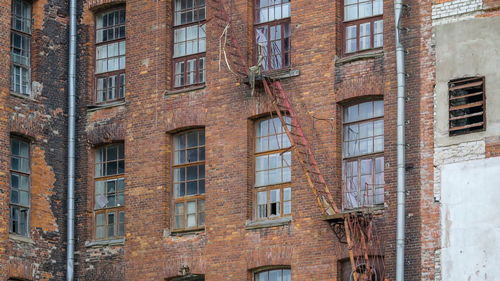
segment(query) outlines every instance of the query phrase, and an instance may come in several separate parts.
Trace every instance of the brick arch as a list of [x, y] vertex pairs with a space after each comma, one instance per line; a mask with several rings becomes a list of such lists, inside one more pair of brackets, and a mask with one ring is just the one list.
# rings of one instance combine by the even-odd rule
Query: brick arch
[[248, 252], [246, 257], [247, 261], [247, 269], [251, 271], [262, 269], [269, 267], [283, 267], [290, 266], [292, 261], [292, 256], [293, 252], [292, 248], [288, 247], [283, 247], [278, 246], [274, 247], [252, 250]]
[[107, 124], [97, 124], [87, 129], [87, 141], [91, 146], [95, 146], [101, 144], [109, 143], [113, 142], [122, 141], [125, 139], [126, 132], [125, 127], [122, 123], [111, 123]]
[[6, 280], [14, 280], [25, 281], [34, 280], [35, 274], [38, 270], [38, 266], [34, 264], [32, 264], [26, 261], [16, 260], [11, 260], [8, 264], [7, 272], [8, 272], [7, 276], [11, 278]]
[[375, 97], [380, 97], [384, 95], [384, 85], [383, 78], [379, 76], [365, 76], [347, 80], [345, 80], [335, 86], [336, 96], [336, 103], [345, 103], [351, 100], [359, 99], [359, 100], [372, 98]]
[[95, 11], [103, 9], [105, 9], [118, 5], [122, 5], [126, 4], [126, 0], [90, 0], [86, 2], [86, 8], [90, 10]]

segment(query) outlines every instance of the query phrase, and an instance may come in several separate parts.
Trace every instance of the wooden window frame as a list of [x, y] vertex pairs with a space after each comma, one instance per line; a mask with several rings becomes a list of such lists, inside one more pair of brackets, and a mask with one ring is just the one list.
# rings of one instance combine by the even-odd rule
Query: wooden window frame
[[[449, 136], [463, 135], [464, 134], [479, 132], [486, 130], [486, 95], [485, 76], [478, 76], [476, 77], [469, 77], [451, 80], [448, 84], [448, 114]], [[454, 126], [453, 123], [462, 120], [468, 120], [477, 118], [481, 117], [482, 121], [459, 126]], [[461, 90], [465, 91], [467, 90], [471, 91], [475, 88], [475, 92], [462, 95], [454, 95], [456, 91]], [[472, 110], [474, 108], [482, 110], [478, 112], [468, 112], [453, 114], [451, 113], [454, 111]], [[455, 105], [451, 105], [455, 101], [459, 101], [461, 100], [463, 104]], [[469, 101], [470, 98], [480, 98], [480, 100]]]
[[[125, 214], [125, 204], [107, 207], [97, 208], [96, 195], [97, 182], [104, 182], [104, 186], [108, 181], [115, 180], [119, 180], [123, 179], [125, 182], [125, 154], [123, 158], [119, 158], [119, 146], [122, 146], [123, 151], [125, 148], [124, 143], [120, 142], [117, 143], [113, 143], [97, 147], [95, 150], [94, 167], [94, 171], [97, 171], [97, 166], [101, 164], [105, 164], [113, 162], [117, 162], [117, 173], [109, 175], [110, 174], [99, 175], [95, 172], [94, 178], [93, 201], [93, 208], [94, 212], [93, 219], [94, 224], [93, 231], [93, 236], [95, 240], [109, 240], [123, 238], [125, 235], [125, 228], [123, 231], [123, 235], [119, 235], [120, 229], [120, 224], [125, 224], [125, 216], [122, 223], [120, 220], [120, 213]], [[111, 146], [117, 146], [117, 159], [112, 161], [97, 162], [97, 155], [101, 149], [106, 149]], [[104, 215], [105, 220], [104, 225], [104, 233], [102, 238], [97, 236], [97, 228], [99, 227], [97, 219], [98, 215]], [[109, 223], [108, 219], [110, 213], [115, 213], [114, 232], [115, 235], [109, 237], [108, 229], [109, 231]], [[123, 169], [123, 173], [119, 173], [119, 161], [123, 161], [124, 165]], [[116, 187], [115, 186], [115, 194], [119, 194], [116, 191]], [[125, 193], [126, 186], [122, 192]]]
[[290, 280], [294, 280], [292, 278], [292, 271], [290, 267], [276, 266], [270, 266], [268, 267], [264, 267], [260, 269], [253, 272], [252, 276], [252, 280], [254, 281], [258, 281], [257, 276], [257, 275], [261, 274], [265, 272], [268, 272], [268, 276], [269, 278], [269, 273], [270, 271], [281, 270], [281, 278], [278, 280], [283, 280], [283, 272], [284, 270], [288, 270], [290, 274]]
[[[33, 4], [31, 1], [21, 0], [16, 0], [11, 3], [12, 12], [11, 10], [10, 39], [10, 56], [11, 54], [10, 65], [11, 69], [10, 76], [10, 91], [20, 95], [31, 96], [31, 62], [32, 58], [31, 51], [32, 51], [31, 44], [32, 40], [33, 16]], [[13, 14], [15, 1], [21, 2], [21, 3], [29, 6], [30, 15], [29, 24], [29, 31], [18, 30], [14, 26], [14, 19], [15, 15]], [[13, 59], [13, 55], [12, 51], [13, 47], [13, 42], [12, 42], [14, 34], [22, 37], [28, 40], [28, 45], [27, 56], [28, 64], [24, 65], [19, 63], [15, 63]], [[14, 71], [15, 67], [26, 70], [27, 72], [27, 85], [26, 92], [23, 92], [22, 87], [22, 82], [20, 85], [20, 90], [19, 92], [15, 90], [14, 75], [15, 77]], [[22, 18], [25, 21], [29, 19]]]
[[[96, 23], [94, 31], [95, 36], [94, 49], [95, 58], [94, 61], [95, 65], [94, 74], [94, 82], [95, 86], [94, 93], [95, 104], [104, 104], [114, 102], [121, 101], [125, 99], [125, 95], [126, 89], [125, 85], [122, 85], [121, 79], [121, 75], [124, 75], [124, 81], [126, 85], [126, 66], [122, 69], [98, 73], [97, 72], [97, 60], [98, 62], [97, 51], [98, 47], [109, 45], [115, 43], [126, 42], [126, 10], [125, 6], [121, 5], [120, 6], [105, 10], [101, 11], [95, 15], [95, 23]], [[125, 36], [121, 38], [104, 41], [98, 42], [97, 43], [98, 31], [111, 28], [109, 26], [105, 28], [97, 28], [97, 21], [99, 15], [109, 14], [117, 11], [121, 11], [123, 10], [125, 14], [125, 22], [122, 24], [115, 24], [112, 28], [116, 28], [118, 27], [125, 26]], [[112, 76], [116, 76], [114, 94], [115, 98], [111, 99], [107, 98], [107, 92], [102, 94], [106, 97], [106, 99], [99, 100], [99, 89], [98, 83], [99, 79], [104, 79], [114, 77]], [[122, 88], [123, 90], [123, 95], [120, 94]], [[126, 61], [126, 51], [124, 55]], [[117, 58], [122, 56], [118, 54]], [[108, 59], [112, 57], [107, 57]]]
[[[346, 126], [357, 124], [368, 123], [366, 122], [374, 123], [381, 120], [384, 122], [384, 131], [382, 135], [385, 141], [385, 109], [384, 114], [381, 116], [367, 118], [354, 121], [346, 121], [342, 117], [342, 208], [345, 210], [349, 210], [367, 207], [377, 206], [384, 203], [375, 203], [375, 190], [379, 189], [381, 188], [375, 186], [376, 166], [376, 158], [383, 158], [384, 163], [382, 165], [383, 170], [385, 176], [385, 145], [383, 150], [379, 151], [351, 156], [345, 156], [344, 152], [346, 148], [345, 131]], [[346, 202], [347, 191], [346, 187], [347, 181], [347, 164], [356, 161], [357, 163], [357, 184], [358, 191], [362, 191], [361, 184], [361, 160], [372, 160], [371, 182], [373, 183], [372, 194], [372, 204], [362, 204], [363, 202], [358, 201], [356, 207], [347, 207]], [[382, 101], [380, 100], [372, 100], [370, 101], [362, 101], [346, 105], [343, 109], [344, 113], [349, 107], [358, 105], [369, 102]], [[380, 135], [374, 135], [370, 137], [355, 139], [358, 140], [372, 138], [373, 140]], [[384, 190], [385, 182], [384, 183], [381, 189]], [[368, 189], [363, 190], [368, 194]], [[382, 194], [384, 199], [383, 192]]]
[[[206, 22], [207, 24], [208, 11], [207, 0], [205, 0], [205, 16], [203, 20], [194, 21], [189, 23], [180, 24], [176, 24], [175, 18], [176, 16], [175, 4], [175, 0], [173, 0], [171, 5], [172, 5], [173, 16], [172, 17], [172, 41], [171, 50], [172, 58], [171, 75], [172, 79], [171, 88], [177, 90], [186, 88], [195, 87], [206, 83], [206, 71], [207, 67], [206, 52], [206, 46], [205, 51], [187, 55], [175, 57], [174, 55], [175, 51], [175, 31], [178, 29], [184, 28], [192, 26], [200, 26], [205, 25], [205, 29], [207, 27]], [[196, 59], [195, 78], [195, 82], [192, 84], [187, 84], [187, 76], [188, 72], [187, 65], [187, 61], [191, 60]], [[184, 75], [184, 84], [176, 86], [176, 77], [179, 76], [176, 72], [176, 64], [184, 61], [184, 70], [182, 75]], [[199, 10], [201, 6], [196, 6], [196, 0], [195, 1], [192, 9], [185, 9], [179, 11]], [[204, 58], [204, 69], [200, 69], [200, 58]], [[200, 70], [204, 71], [203, 72], [203, 81], [200, 81]], [[207, 39], [205, 39], [205, 44], [207, 44]], [[199, 37], [198, 38], [198, 44], [199, 42]], [[205, 32], [206, 35], [206, 29]]]
[[[352, 20], [345, 20], [345, 0], [339, 2], [340, 6], [339, 10], [341, 11], [341, 38], [342, 36], [341, 52], [343, 56], [348, 56], [360, 54], [371, 51], [376, 50], [382, 50], [384, 47], [384, 32], [382, 32], [382, 46], [378, 47], [374, 47], [375, 37], [375, 22], [382, 20], [383, 27], [385, 25], [384, 16], [383, 18], [384, 10], [381, 15], [376, 15], [368, 17], [359, 18]], [[370, 48], [360, 50], [360, 25], [366, 23], [370, 23]], [[347, 27], [351, 26], [356, 26], [356, 51], [352, 52], [347, 52], [347, 46], [346, 48], [347, 38]], [[371, 0], [373, 5], [374, 0]]]
[[[10, 154], [9, 177], [9, 184], [10, 188], [9, 201], [9, 232], [14, 234], [23, 236], [30, 237], [31, 203], [31, 175], [32, 171], [31, 167], [32, 159], [32, 155], [31, 142], [23, 138], [15, 136], [10, 136]], [[19, 203], [12, 203], [12, 193], [13, 189], [12, 184], [12, 175], [19, 175], [28, 178], [28, 205], [23, 205], [19, 202], [21, 197], [20, 194], [21, 190], [17, 190], [18, 194], [18, 199]], [[26, 226], [25, 232], [23, 235], [22, 231], [13, 231], [13, 224], [14, 220], [13, 215], [13, 209], [27, 209]], [[27, 144], [28, 148], [28, 158], [17, 155], [12, 154], [12, 145], [14, 140]], [[28, 171], [17, 170], [13, 169], [12, 164], [12, 159], [14, 157], [27, 160], [28, 162]], [[19, 217], [16, 221], [18, 222], [18, 229], [20, 229], [19, 222]]]
[[[278, 118], [273, 116], [255, 120], [254, 125], [254, 151], [253, 156], [255, 165], [253, 173], [254, 182], [253, 195], [254, 201], [253, 205], [254, 209], [254, 220], [259, 221], [263, 221], [277, 219], [291, 216], [293, 206], [292, 203], [292, 188], [291, 190], [292, 181], [290, 175], [290, 181], [267, 185], [257, 186], [256, 182], [257, 176], [257, 157], [275, 154], [280, 154], [281, 157], [285, 153], [290, 153], [290, 161], [292, 161], [291, 146], [289, 147], [257, 152], [257, 139], [259, 138], [257, 128], [262, 121], [271, 120]], [[272, 190], [279, 190], [280, 194], [279, 208], [280, 214], [278, 215], [270, 215], [271, 211], [271, 205], [270, 196]], [[266, 192], [266, 217], [259, 217], [259, 211], [258, 196], [260, 192]], [[290, 213], [284, 214], [284, 206], [285, 202], [290, 202]], [[290, 189], [290, 200], [284, 200], [285, 193], [285, 189]], [[284, 131], [280, 134], [267, 135], [263, 137], [266, 137], [282, 135], [288, 137]], [[289, 166], [290, 172], [292, 174], [292, 162]], [[281, 169], [283, 169], [282, 165]]]
[[[258, 28], [267, 27], [267, 32], [266, 36], [267, 42], [267, 63], [263, 71], [268, 72], [279, 70], [287, 69], [292, 66], [292, 61], [291, 56], [292, 50], [291, 11], [290, 7], [290, 13], [288, 17], [284, 18], [277, 19], [270, 21], [260, 22], [260, 9], [279, 6], [283, 6], [283, 3], [276, 4], [263, 7], [263, 8], [259, 7], [260, 0], [255, 0], [254, 4], [255, 6], [254, 10], [253, 43], [255, 50], [255, 54], [253, 60], [254, 64], [259, 64], [259, 47], [258, 43], [256, 39], [257, 30]], [[280, 68], [272, 68], [272, 42], [279, 41], [277, 40], [271, 41], [270, 31], [272, 26], [281, 26], [281, 36], [280, 40], [281, 50], [280, 59], [282, 64]], [[288, 39], [289, 43], [289, 49], [285, 51], [285, 39]], [[286, 30], [285, 26], [288, 25], [289, 32], [288, 37], [285, 31]], [[286, 58], [288, 54], [288, 64], [285, 64]], [[291, 7], [291, 0], [289, 3]]]
[[[206, 154], [201, 161], [200, 158], [200, 150], [202, 147], [205, 154], [206, 145], [205, 132], [205, 128], [196, 128], [188, 130], [182, 131], [172, 135], [171, 147], [173, 152], [171, 156], [171, 176], [172, 174], [171, 186], [172, 190], [171, 195], [173, 199], [172, 202], [172, 221], [171, 228], [173, 232], [194, 231], [205, 229], [206, 221], [206, 210], [205, 206], [206, 200], [206, 183], [204, 186], [204, 192], [200, 194], [199, 183], [201, 180], [206, 181]], [[197, 172], [198, 177], [194, 180], [190, 181], [197, 181], [197, 193], [193, 195], [187, 195], [187, 191], [185, 192], [183, 196], [175, 197], [175, 185], [183, 183], [185, 184], [185, 190], [187, 190], [187, 183], [191, 180], [187, 180], [187, 174], [184, 181], [175, 182], [175, 169], [193, 167], [197, 167], [202, 165], [204, 168], [205, 174], [203, 178], [199, 177], [199, 169]], [[197, 157], [199, 161], [187, 162], [187, 158], [185, 163], [176, 164], [175, 159], [175, 153], [178, 151], [188, 151], [187, 140], [187, 135], [192, 132], [197, 132], [197, 146], [189, 147], [189, 149], [196, 149], [198, 154]], [[196, 202], [196, 225], [193, 227], [187, 227], [188, 213], [188, 207], [187, 206], [189, 202]], [[177, 149], [175, 142], [177, 136], [182, 136], [186, 138], [186, 143], [184, 149]], [[176, 219], [182, 215], [183, 227], [176, 227]], [[178, 215], [176, 208], [177, 204], [183, 204], [183, 213]], [[200, 145], [200, 132], [203, 132], [203, 136], [204, 140], [203, 145]], [[201, 200], [203, 203], [203, 210], [200, 210]], [[202, 216], [203, 218], [203, 224], [200, 223]]]

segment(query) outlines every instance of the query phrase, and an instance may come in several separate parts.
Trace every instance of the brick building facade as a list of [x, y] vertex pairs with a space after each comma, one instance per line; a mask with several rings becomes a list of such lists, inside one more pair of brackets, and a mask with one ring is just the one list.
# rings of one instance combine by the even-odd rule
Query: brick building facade
[[[376, 280], [395, 280], [396, 230], [396, 68], [393, 1], [263, 1], [224, 0], [185, 1], [78, 0], [76, 229], [75, 280], [350, 280], [349, 256], [346, 245], [338, 241], [327, 218], [322, 214], [294, 153], [287, 145], [287, 136], [279, 128], [271, 101], [258, 80], [253, 92], [246, 74], [250, 66], [257, 64], [280, 80], [291, 101], [337, 204], [347, 211], [359, 207], [370, 207], [383, 245], [369, 254], [383, 261], [374, 263]], [[41, 0], [17, 0], [0, 2], [0, 46], [3, 74], [0, 78], [0, 168], [0, 280], [65, 280], [66, 226], [67, 59], [68, 7], [65, 1]], [[407, 280], [451, 280], [442, 270], [442, 242], [447, 232], [441, 228], [442, 203], [436, 196], [440, 186], [442, 158], [448, 158], [440, 146], [453, 149], [439, 139], [435, 117], [440, 112], [438, 83], [462, 77], [440, 76], [440, 27], [498, 16], [499, 1], [422, 1], [406, 1], [402, 21], [402, 43], [406, 49], [407, 95], [406, 166], [407, 186], [405, 275]], [[22, 90], [23, 78], [13, 80], [6, 74], [15, 68], [12, 33], [31, 39], [28, 59], [30, 75], [26, 92]], [[472, 151], [475, 142], [485, 142], [477, 158], [498, 157], [498, 134], [492, 133], [470, 141]], [[24, 191], [11, 183], [13, 175], [29, 179], [29, 201], [27, 207], [12, 197], [12, 190]], [[28, 17], [16, 12], [23, 3], [31, 8], [31, 32], [19, 31], [11, 19]], [[26, 232], [12, 221], [12, 211], [28, 209]], [[29, 170], [14, 167], [13, 159], [28, 159]], [[361, 202], [359, 193], [372, 197]], [[23, 145], [28, 143], [28, 154], [23, 154]]]

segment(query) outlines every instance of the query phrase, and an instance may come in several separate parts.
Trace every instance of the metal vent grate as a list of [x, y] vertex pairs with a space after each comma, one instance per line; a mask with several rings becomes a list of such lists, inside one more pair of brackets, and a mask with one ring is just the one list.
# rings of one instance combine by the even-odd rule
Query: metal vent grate
[[483, 130], [485, 127], [485, 114], [484, 77], [470, 77], [466, 78], [456, 79], [449, 82], [449, 133], [451, 136]]

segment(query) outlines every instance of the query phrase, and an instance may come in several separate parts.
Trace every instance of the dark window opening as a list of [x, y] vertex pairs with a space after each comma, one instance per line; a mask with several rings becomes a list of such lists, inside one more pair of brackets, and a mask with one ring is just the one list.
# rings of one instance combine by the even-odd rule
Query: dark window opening
[[485, 106], [484, 102], [485, 98], [484, 91], [484, 77], [472, 77], [453, 80], [449, 82], [449, 135], [455, 135], [469, 133], [483, 130], [485, 127]]

